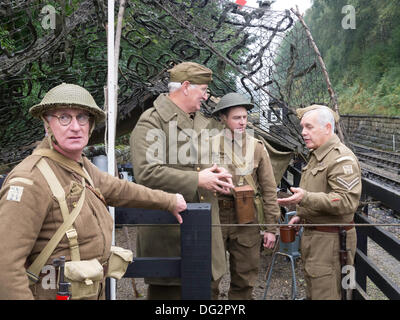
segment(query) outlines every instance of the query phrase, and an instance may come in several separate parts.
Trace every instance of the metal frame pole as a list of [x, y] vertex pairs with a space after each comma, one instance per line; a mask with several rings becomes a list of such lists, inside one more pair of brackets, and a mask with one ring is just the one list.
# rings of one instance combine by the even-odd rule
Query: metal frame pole
[[[108, 138], [108, 146], [107, 150], [108, 164], [108, 173], [115, 177], [115, 91], [116, 87], [115, 82], [115, 65], [114, 36], [115, 32], [114, 21], [114, 0], [108, 0], [108, 21], [107, 44], [108, 69], [107, 84], [108, 103], [107, 114]], [[110, 296], [111, 300], [116, 300], [116, 284], [115, 279], [110, 279]], [[115, 207], [109, 207], [110, 213], [114, 221], [115, 215]], [[112, 244], [115, 245], [115, 226], [113, 226], [112, 239]]]

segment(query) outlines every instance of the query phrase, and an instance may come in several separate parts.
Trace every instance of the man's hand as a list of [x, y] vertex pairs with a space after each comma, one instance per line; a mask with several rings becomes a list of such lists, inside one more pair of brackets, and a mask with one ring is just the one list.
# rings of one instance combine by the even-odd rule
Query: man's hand
[[[295, 216], [293, 217], [292, 217], [288, 223], [288, 225], [294, 224], [298, 224], [302, 221], [301, 220], [299, 216]], [[296, 233], [297, 236], [300, 229], [300, 227], [298, 226], [295, 227]]]
[[232, 183], [232, 175], [228, 173], [226, 169], [218, 166], [215, 164], [211, 167], [203, 170], [199, 172], [199, 182], [198, 184], [201, 188], [212, 191], [216, 191], [225, 194], [230, 194], [230, 189], [235, 187]]
[[185, 210], [186, 210], [187, 206], [186, 202], [183, 196], [182, 195], [177, 193], [176, 196], [177, 201], [176, 204], [174, 211], [172, 211], [172, 213], [176, 218], [180, 225], [183, 221], [183, 220], [180, 214], [179, 213]]
[[264, 235], [263, 246], [270, 249], [274, 248], [276, 240], [275, 234], [269, 232], [265, 232]]
[[287, 198], [281, 198], [277, 200], [279, 204], [283, 206], [292, 204], [296, 204], [300, 203], [303, 198], [305, 194], [305, 190], [304, 190], [301, 188], [296, 188], [292, 187], [290, 189], [293, 194], [293, 195]]

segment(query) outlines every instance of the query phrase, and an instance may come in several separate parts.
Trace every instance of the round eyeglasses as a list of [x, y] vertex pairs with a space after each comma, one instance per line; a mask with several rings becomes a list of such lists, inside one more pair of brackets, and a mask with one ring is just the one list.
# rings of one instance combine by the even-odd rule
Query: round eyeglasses
[[[52, 114], [48, 115], [54, 117], [56, 117], [58, 120], [60, 124], [60, 125], [65, 126], [69, 125], [71, 123], [73, 116], [69, 114], [62, 114], [59, 116]], [[87, 124], [88, 123], [90, 119], [90, 115], [82, 113], [79, 114], [75, 116], [75, 117], [78, 123], [78, 124], [82, 126]]]

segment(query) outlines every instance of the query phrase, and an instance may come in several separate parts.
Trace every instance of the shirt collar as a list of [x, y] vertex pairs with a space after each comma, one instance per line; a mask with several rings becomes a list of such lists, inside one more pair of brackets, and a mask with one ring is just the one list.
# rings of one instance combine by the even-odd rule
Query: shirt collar
[[314, 154], [317, 160], [320, 161], [329, 153], [340, 140], [336, 134], [334, 134], [330, 139], [321, 146], [318, 148], [312, 151], [312, 154]]
[[[49, 138], [48, 140], [47, 135], [39, 144], [36, 148], [37, 149], [50, 149]], [[82, 154], [80, 159], [78, 161], [72, 160], [66, 157], [60, 153], [55, 149], [53, 147], [53, 150], [66, 159], [70, 161], [74, 161], [79, 163], [82, 167], [83, 165], [83, 160], [84, 154]]]

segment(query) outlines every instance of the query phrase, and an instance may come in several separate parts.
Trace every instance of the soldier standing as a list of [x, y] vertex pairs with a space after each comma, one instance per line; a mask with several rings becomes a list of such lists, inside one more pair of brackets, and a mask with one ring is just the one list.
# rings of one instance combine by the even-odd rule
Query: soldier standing
[[[152, 208], [170, 211], [182, 222], [179, 212], [185, 210], [186, 204], [182, 196], [151, 189], [125, 180], [121, 180], [101, 171], [88, 160], [82, 153], [94, 128], [95, 124], [104, 120], [105, 114], [96, 104], [89, 92], [80, 86], [63, 83], [50, 90], [44, 97], [41, 102], [30, 109], [30, 114], [43, 120], [47, 135], [31, 155], [14, 168], [7, 177], [0, 191], [0, 299], [56, 299], [56, 271], [52, 266], [53, 259], [65, 256], [65, 271], [71, 286], [71, 299], [104, 299], [105, 277], [109, 275], [107, 271], [121, 272], [114, 263], [111, 246], [113, 222], [106, 205], [130, 207]], [[120, 254], [127, 259], [124, 252]]]
[[[246, 98], [237, 93], [228, 93], [219, 101], [213, 113], [218, 114], [226, 128], [222, 133], [212, 138], [212, 151], [216, 158], [217, 163], [224, 163], [230, 173], [235, 187], [235, 197], [240, 198], [239, 191], [241, 186], [246, 186], [252, 195], [250, 203], [244, 199], [248, 206], [241, 204], [232, 194], [228, 195], [220, 194], [218, 197], [220, 218], [221, 224], [238, 224], [242, 219], [244, 223], [251, 223], [272, 224], [277, 223], [280, 216], [280, 209], [277, 202], [276, 185], [271, 163], [268, 153], [262, 142], [256, 139], [246, 132], [247, 120], [247, 111], [254, 107]], [[231, 279], [228, 299], [242, 299], [251, 300], [253, 289], [257, 281], [259, 271], [260, 251], [260, 231], [259, 227], [231, 226], [222, 227], [225, 250], [229, 252], [230, 271]], [[277, 228], [270, 225], [263, 234], [263, 246], [267, 248], [273, 248], [276, 240], [275, 235]], [[213, 290], [214, 297], [218, 297], [218, 283], [214, 283]], [[259, 196], [256, 200], [260, 203], [255, 205], [253, 199], [254, 195]]]
[[[202, 65], [191, 62], [183, 62], [168, 70], [170, 76], [169, 93], [160, 95], [154, 102], [153, 107], [147, 110], [142, 114], [131, 135], [130, 143], [132, 162], [136, 181], [149, 187], [161, 189], [168, 192], [178, 192], [182, 194], [187, 202], [199, 202], [212, 203], [212, 224], [219, 224], [218, 207], [216, 192], [230, 192], [225, 189], [233, 187], [230, 181], [231, 175], [215, 165], [210, 167], [209, 156], [206, 163], [201, 163], [200, 156], [201, 152], [208, 154], [201, 147], [208, 148], [209, 141], [200, 139], [201, 133], [207, 129], [211, 129], [209, 120], [200, 113], [201, 102], [207, 99], [207, 91], [208, 85], [212, 80], [212, 71]], [[137, 248], [139, 256], [180, 256], [180, 230], [175, 227], [139, 227]], [[147, 299], [181, 299], [180, 279], [172, 278], [149, 278], [144, 281], [149, 284]], [[214, 280], [218, 279], [226, 272], [226, 264], [223, 246], [221, 230], [217, 227], [212, 227], [212, 276]]]
[[[277, 200], [281, 205], [296, 204], [297, 214], [288, 222], [292, 224], [301, 223], [318, 224], [352, 224], [355, 212], [358, 206], [361, 193], [361, 172], [356, 156], [342, 143], [334, 132], [335, 123], [339, 116], [326, 106], [313, 105], [296, 111], [301, 121], [302, 135], [307, 147], [311, 152], [308, 164], [302, 169], [302, 175], [299, 188], [291, 188], [293, 195], [288, 198]], [[347, 244], [343, 249], [347, 250], [347, 265], [353, 265], [356, 247], [356, 232], [354, 226], [315, 226], [313, 227], [305, 227], [301, 242], [301, 250], [307, 289], [307, 299], [314, 300], [321, 299], [335, 300], [343, 298], [341, 291], [341, 276], [342, 270], [339, 256], [340, 244], [339, 233], [347, 235]]]

